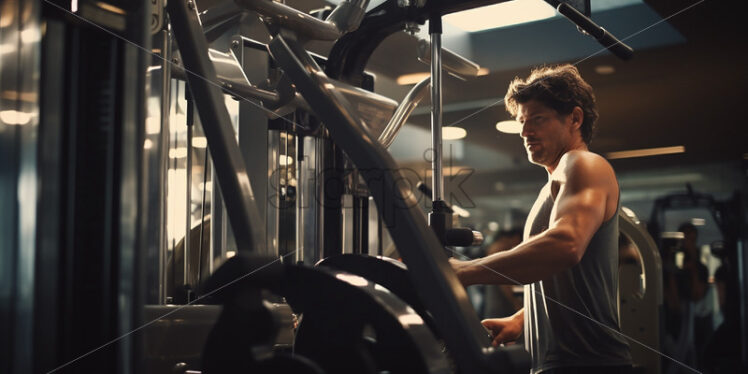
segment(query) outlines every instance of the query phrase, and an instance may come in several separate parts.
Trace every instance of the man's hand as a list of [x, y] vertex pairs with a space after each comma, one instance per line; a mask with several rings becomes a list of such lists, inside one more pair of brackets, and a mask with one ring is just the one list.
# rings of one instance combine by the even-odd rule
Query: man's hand
[[521, 309], [512, 316], [503, 318], [487, 319], [482, 321], [483, 326], [489, 330], [494, 338], [492, 344], [495, 346], [505, 343], [513, 342], [518, 339], [523, 330], [524, 322], [524, 309]]

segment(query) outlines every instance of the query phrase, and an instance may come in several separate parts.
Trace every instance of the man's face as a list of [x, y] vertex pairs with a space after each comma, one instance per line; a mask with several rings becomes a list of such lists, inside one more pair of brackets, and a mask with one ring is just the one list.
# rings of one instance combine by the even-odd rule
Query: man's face
[[522, 124], [521, 136], [530, 162], [539, 165], [547, 167], [556, 165], [562, 155], [567, 151], [572, 141], [572, 128], [570, 119], [571, 115], [561, 115], [556, 111], [535, 100], [531, 100], [527, 102], [519, 104], [516, 120]]

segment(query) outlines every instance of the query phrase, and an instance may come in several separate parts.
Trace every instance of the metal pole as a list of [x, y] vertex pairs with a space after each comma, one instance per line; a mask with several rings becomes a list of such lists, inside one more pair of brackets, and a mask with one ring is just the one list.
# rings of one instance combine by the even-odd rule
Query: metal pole
[[430, 28], [431, 48], [431, 99], [432, 103], [431, 120], [432, 146], [432, 169], [433, 201], [439, 201], [443, 199], [442, 151], [442, 94], [441, 87], [442, 83], [441, 66], [441, 17], [431, 17], [429, 28]]
[[163, 57], [161, 61], [162, 73], [161, 112], [161, 131], [158, 148], [160, 158], [158, 162], [159, 168], [159, 184], [160, 182], [159, 195], [161, 200], [159, 203], [160, 216], [159, 227], [159, 267], [160, 271], [159, 284], [159, 304], [166, 304], [166, 299], [167, 293], [166, 286], [168, 283], [166, 276], [167, 272], [166, 265], [166, 250], [168, 246], [167, 212], [168, 207], [165, 198], [167, 194], [169, 159], [168, 155], [170, 132], [169, 116], [171, 103], [171, 61], [172, 55], [171, 50], [172, 46], [171, 39], [171, 35], [168, 30], [164, 30], [159, 34], [162, 39]]
[[[186, 189], [185, 193], [186, 197], [186, 211], [185, 234], [183, 241], [183, 263], [184, 267], [183, 280], [183, 286], [190, 286], [191, 260], [191, 239], [192, 201], [192, 156], [191, 158], [194, 118], [194, 105], [192, 95], [189, 89], [185, 89], [185, 93], [187, 104], [187, 111], [186, 115], [187, 121], [186, 125], [187, 129], [186, 148]], [[187, 298], [184, 302], [189, 304], [190, 298], [189, 289], [185, 288]]]

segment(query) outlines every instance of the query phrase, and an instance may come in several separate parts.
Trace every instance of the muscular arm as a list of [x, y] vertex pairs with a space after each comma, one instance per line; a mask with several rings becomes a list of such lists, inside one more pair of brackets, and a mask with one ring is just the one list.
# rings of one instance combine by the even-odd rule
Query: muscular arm
[[470, 261], [451, 261], [462, 284], [509, 284], [520, 283], [525, 284], [544, 279], [576, 264], [580, 261], [591, 238], [606, 218], [606, 213], [612, 216], [617, 205], [618, 189], [614, 173], [608, 163], [599, 156], [586, 152], [571, 152], [563, 157], [552, 177], [552, 182], [557, 192], [548, 230], [525, 241], [513, 249]]

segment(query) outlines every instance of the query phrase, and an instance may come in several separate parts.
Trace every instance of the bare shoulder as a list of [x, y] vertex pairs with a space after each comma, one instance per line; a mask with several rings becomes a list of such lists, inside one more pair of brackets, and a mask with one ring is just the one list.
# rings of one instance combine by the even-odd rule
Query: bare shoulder
[[613, 169], [606, 159], [596, 153], [580, 150], [576, 150], [565, 153], [562, 157], [556, 170], [554, 178], [562, 182], [580, 182], [584, 184], [617, 186], [615, 174]]

